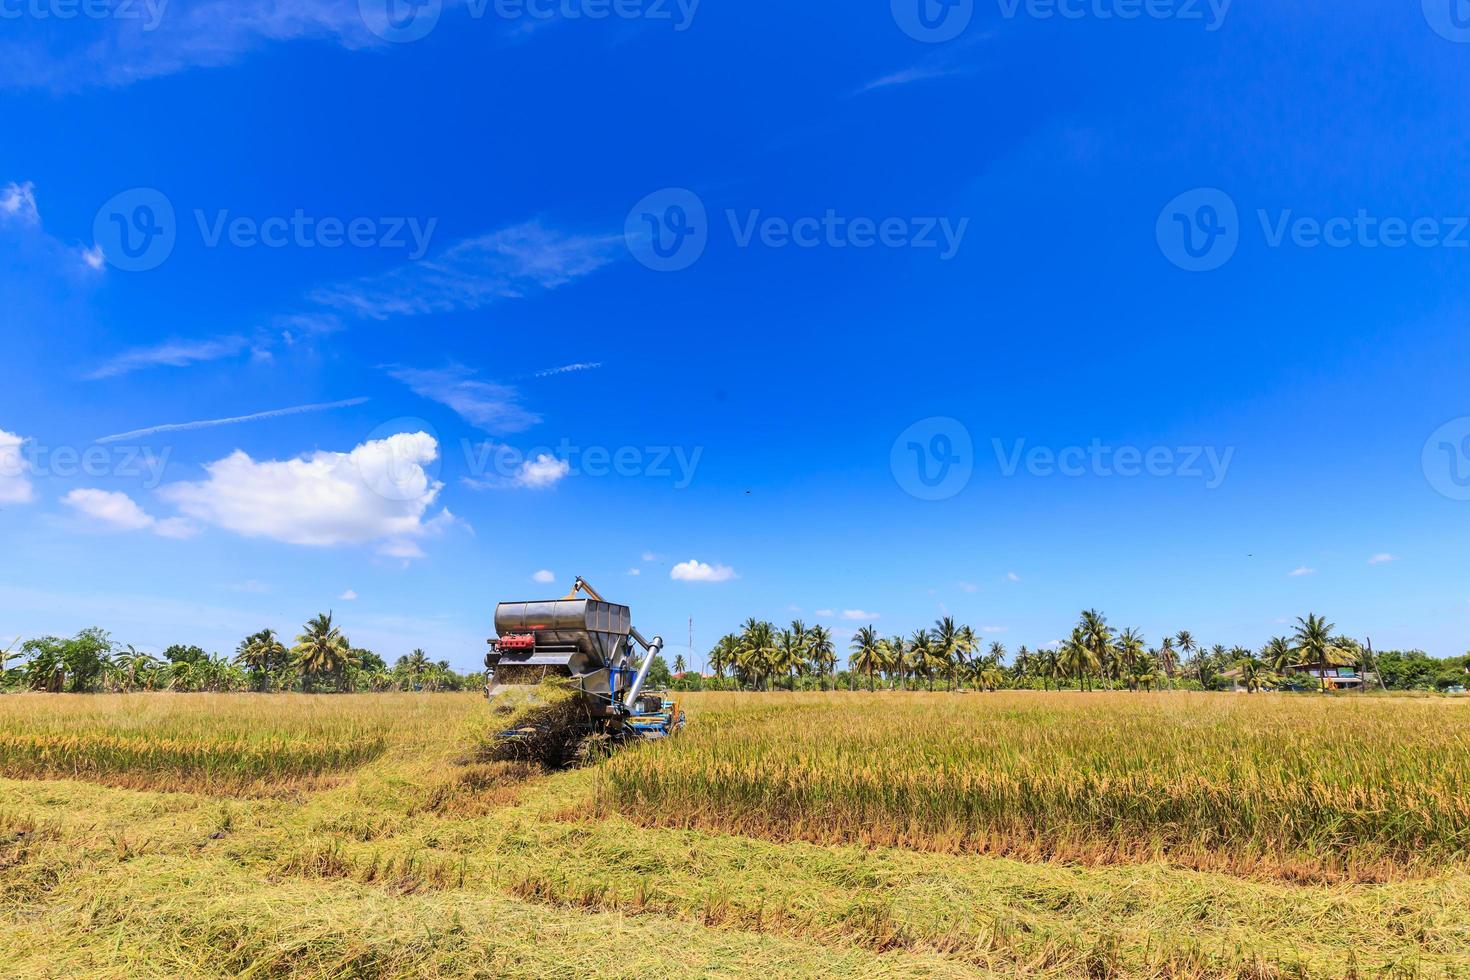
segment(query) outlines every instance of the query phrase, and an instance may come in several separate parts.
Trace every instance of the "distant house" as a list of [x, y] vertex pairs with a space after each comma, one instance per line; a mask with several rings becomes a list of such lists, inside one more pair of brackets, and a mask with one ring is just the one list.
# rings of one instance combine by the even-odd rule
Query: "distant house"
[[1341, 665], [1328, 662], [1308, 662], [1286, 666], [1286, 671], [1290, 674], [1310, 679], [1312, 683], [1327, 690], [1342, 690], [1347, 691], [1364, 690], [1366, 682], [1377, 680], [1372, 674], [1362, 672], [1354, 665]]

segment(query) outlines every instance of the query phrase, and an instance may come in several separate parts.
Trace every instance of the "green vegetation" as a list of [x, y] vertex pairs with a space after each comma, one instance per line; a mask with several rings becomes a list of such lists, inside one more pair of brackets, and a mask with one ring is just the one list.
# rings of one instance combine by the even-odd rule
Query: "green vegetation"
[[158, 658], [131, 645], [119, 646], [106, 631], [94, 627], [71, 638], [39, 637], [16, 643], [0, 653], [0, 689], [79, 693], [155, 691], [195, 692], [280, 691], [322, 692], [411, 691], [456, 691], [483, 687], [483, 674], [457, 674], [446, 661], [432, 662], [421, 648], [399, 658], [391, 669], [377, 653], [353, 646], [329, 613], [318, 615], [304, 625], [293, 646], [287, 648], [272, 629], [265, 629], [242, 639], [232, 659], [209, 653], [196, 645], [169, 645]]
[[[1374, 653], [1366, 642], [1331, 633], [1336, 628], [1315, 613], [1299, 620], [1292, 635], [1272, 638], [1259, 649], [1202, 645], [1185, 629], [1149, 647], [1139, 630], [1112, 628], [1097, 610], [1086, 610], [1064, 640], [1038, 647], [1020, 646], [1008, 664], [1008, 650], [1001, 642], [982, 643], [976, 631], [946, 615], [930, 628], [884, 638], [872, 624], [858, 629], [850, 642], [849, 671], [838, 673], [831, 634], [821, 626], [808, 628], [799, 619], [783, 630], [768, 622], [749, 618], [738, 632], [721, 637], [707, 657], [714, 677], [680, 673], [673, 686], [682, 690], [825, 690], [837, 687], [904, 690], [946, 688], [990, 691], [1005, 688], [1040, 689], [1227, 690], [1235, 686], [1248, 691], [1330, 689], [1463, 691], [1470, 682], [1470, 654], [1438, 661], [1419, 651]], [[1354, 681], [1339, 683], [1332, 676], [1339, 668]], [[1314, 673], [1301, 668], [1304, 663], [1321, 665]]]
[[[1418, 769], [1401, 777], [1423, 794], [1451, 791], [1439, 754], [1455, 749], [1433, 718], [1459, 732], [1466, 706], [1453, 701], [1109, 694], [778, 694], [686, 696], [690, 727], [678, 740], [621, 753], [592, 768], [554, 773], [474, 758], [467, 733], [484, 724], [488, 708], [478, 695], [145, 695], [85, 699], [30, 694], [0, 697], [0, 733], [54, 729], [87, 744], [153, 729], [225, 745], [254, 731], [284, 735], [314, 723], [339, 740], [352, 731], [383, 738], [379, 754], [283, 796], [242, 796], [227, 782], [179, 793], [107, 785], [93, 773], [61, 780], [6, 765], [0, 775], [0, 975], [10, 977], [461, 977], [632, 976], [1069, 977], [1241, 977], [1448, 976], [1470, 972], [1470, 876], [1458, 861], [1387, 883], [1315, 881], [1199, 870], [1130, 853], [1087, 862], [931, 849], [927, 843], [819, 843], [682, 825], [618, 804], [619, 782], [648, 763], [697, 775], [721, 736], [733, 761], [757, 735], [838, 752], [837, 742], [857, 737], [879, 768], [931, 741], [978, 731], [964, 715], [977, 712], [1009, 737], [1027, 726], [1033, 746], [1057, 745], [1054, 770], [1079, 776], [1090, 760], [1073, 729], [1091, 718], [1112, 719], [1119, 749], [1137, 734], [1136, 758], [1159, 751], [1161, 770], [1185, 765], [1188, 745], [1200, 745], [1200, 771], [1214, 773], [1231, 744], [1246, 745], [1271, 707], [1289, 716], [1277, 735], [1310, 740], [1312, 724], [1379, 737], [1389, 758], [1355, 763], [1342, 779], [1375, 778], [1407, 765]], [[846, 705], [858, 719], [830, 737], [820, 732]], [[978, 751], [967, 749], [975, 780], [986, 776]], [[1181, 745], [1169, 750], [1153, 732], [1161, 726]], [[834, 804], [852, 798], [828, 776]], [[1419, 758], [1392, 745], [1428, 747]]]

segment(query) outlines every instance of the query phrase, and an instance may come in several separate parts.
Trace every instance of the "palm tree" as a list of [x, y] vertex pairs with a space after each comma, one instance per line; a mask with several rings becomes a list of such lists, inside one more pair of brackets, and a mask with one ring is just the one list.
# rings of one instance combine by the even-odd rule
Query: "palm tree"
[[928, 630], [920, 629], [914, 632], [909, 641], [909, 661], [915, 672], [924, 675], [931, 692], [933, 688], [933, 678], [936, 667], [942, 669], [944, 662], [936, 653], [931, 635]]
[[1097, 670], [1106, 679], [1115, 673], [1113, 639], [1114, 631], [1107, 625], [1106, 617], [1095, 609], [1084, 610], [1081, 616], [1080, 627], [1090, 651], [1097, 664]]
[[805, 653], [801, 639], [790, 628], [779, 632], [771, 667], [774, 672], [784, 675], [789, 675], [790, 689], [794, 691], [796, 684], [796, 676], [804, 664]]
[[347, 667], [354, 665], [351, 644], [338, 627], [333, 624], [331, 611], [325, 614], [320, 614], [305, 624], [292, 651], [297, 665], [306, 676], [330, 676], [336, 679], [339, 690], [343, 689]]
[[675, 656], [673, 667], [673, 672], [676, 676], [684, 674], [687, 669], [686, 659], [682, 653]]
[[830, 674], [834, 674], [837, 660], [835, 648], [830, 631], [824, 627], [819, 625], [811, 628], [807, 635], [807, 649], [809, 658], [815, 667], [819, 678], [819, 688], [824, 686], [823, 679]]
[[1087, 690], [1091, 689], [1090, 677], [1092, 673], [1099, 669], [1100, 663], [1097, 654], [1091, 645], [1089, 637], [1083, 626], [1075, 627], [1070, 638], [1063, 646], [1060, 660], [1062, 668], [1077, 679], [1079, 692], [1084, 689], [1084, 679], [1087, 683]]
[[735, 665], [737, 660], [738, 640], [734, 634], [726, 634], [719, 639], [709, 655], [709, 663], [717, 679], [722, 679], [724, 670]]
[[1166, 676], [1171, 679], [1175, 676], [1178, 664], [1178, 659], [1173, 647], [1173, 639], [1166, 635], [1162, 640], [1157, 653], [1159, 661]]
[[1061, 658], [1059, 645], [1053, 644], [1043, 648], [1038, 654], [1044, 690], [1049, 689], [1049, 682], [1056, 681], [1059, 690], [1062, 673]]
[[869, 691], [874, 691], [874, 672], [882, 666], [882, 652], [879, 639], [875, 628], [870, 625], [858, 630], [851, 643], [852, 652], [850, 663], [855, 671], [868, 674]]
[[1236, 661], [1236, 665], [1241, 672], [1241, 680], [1249, 694], [1259, 691], [1266, 666], [1249, 651], [1243, 651], [1244, 655], [1240, 656]]
[[906, 677], [909, 653], [905, 640], [901, 635], [894, 635], [883, 642], [883, 653], [885, 666], [891, 678], [898, 687], [902, 687]]
[[773, 670], [778, 654], [774, 627], [771, 623], [757, 620], [753, 616], [743, 624], [737, 647], [737, 665], [742, 672], [753, 680], [754, 687], [759, 691], [762, 687], [765, 679]]
[[286, 661], [287, 651], [277, 638], [274, 630], [266, 629], [246, 637], [237, 648], [236, 661], [246, 667], [256, 679], [258, 690], [263, 692], [266, 688], [271, 671]]
[[1291, 641], [1284, 637], [1277, 636], [1271, 639], [1262, 650], [1262, 657], [1273, 673], [1283, 674], [1293, 662], [1294, 655], [1291, 645]]
[[1141, 633], [1137, 629], [1129, 627], [1123, 630], [1118, 639], [1117, 650], [1120, 667], [1130, 689], [1137, 690], [1138, 686], [1137, 679], [1140, 665], [1144, 662], [1146, 645]]
[[1198, 645], [1193, 637], [1191, 632], [1187, 630], [1181, 630], [1176, 635], [1175, 640], [1183, 654], [1192, 661], [1195, 653], [1198, 649]]
[[1306, 619], [1299, 618], [1293, 635], [1294, 652], [1302, 657], [1303, 663], [1317, 663], [1322, 692], [1326, 692], [1326, 681], [1325, 670], [1328, 662], [1335, 652], [1331, 642], [1331, 632], [1335, 627], [1323, 618], [1310, 613]]
[[950, 677], [952, 690], [957, 684], [957, 673], [965, 666], [965, 658], [959, 629], [952, 616], [946, 616], [936, 620], [933, 635], [934, 655], [941, 665], [940, 669], [948, 673]]

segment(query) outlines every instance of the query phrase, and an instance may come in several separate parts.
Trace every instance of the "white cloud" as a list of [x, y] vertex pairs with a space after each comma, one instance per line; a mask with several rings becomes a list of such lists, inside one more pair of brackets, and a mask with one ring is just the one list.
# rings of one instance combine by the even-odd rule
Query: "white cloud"
[[310, 295], [313, 302], [371, 319], [478, 310], [494, 303], [560, 287], [604, 267], [620, 255], [622, 236], [577, 236], [548, 229], [533, 221], [456, 243], [437, 256], [410, 263], [381, 274], [317, 289]]
[[126, 531], [151, 530], [162, 537], [185, 538], [197, 533], [197, 528], [189, 521], [179, 518], [158, 519], [147, 513], [128, 495], [121, 492], [92, 489], [74, 489], [64, 496], [61, 502], [110, 530]]
[[36, 202], [33, 182], [27, 181], [23, 183], [10, 182], [0, 189], [0, 215], [7, 220], [15, 220], [28, 225], [36, 225], [41, 222]]
[[29, 476], [31, 470], [29, 462], [25, 457], [22, 450], [25, 439], [0, 429], [0, 504], [18, 504], [31, 502], [34, 498], [34, 488]]
[[89, 268], [98, 271], [102, 271], [105, 264], [105, 256], [100, 245], [94, 245], [89, 248], [83, 247], [80, 251], [80, 255], [84, 264]]
[[962, 591], [968, 593], [974, 593], [978, 592], [979, 588], [976, 584], [962, 581], [957, 583], [957, 587]]
[[1011, 571], [1006, 574], [1006, 579], [1011, 582], [1019, 582], [1020, 578], [1015, 572]]
[[644, 551], [641, 557], [641, 560], [646, 563], [656, 562], [662, 560], [662, 556], [650, 551]]
[[544, 584], [549, 584], [555, 582], [555, 576], [552, 571], [543, 569], [534, 573], [531, 577], [533, 582]]
[[374, 543], [384, 555], [408, 559], [424, 555], [416, 541], [455, 521], [447, 509], [428, 521], [424, 517], [443, 487], [426, 469], [438, 459], [438, 442], [425, 432], [399, 434], [360, 445], [348, 453], [319, 450], [290, 460], [255, 460], [241, 450], [206, 466], [206, 480], [168, 484], [158, 492], [188, 517], [251, 537], [263, 537], [293, 544], [323, 547]]
[[535, 459], [522, 462], [515, 476], [515, 482], [521, 486], [534, 489], [542, 489], [552, 487], [570, 473], [570, 464], [547, 454], [540, 454]]
[[634, 567], [630, 567], [626, 573], [629, 576], [641, 576], [641, 569]]
[[867, 611], [860, 609], [847, 609], [842, 611], [842, 618], [851, 621], [873, 621], [881, 618], [881, 614]]
[[691, 559], [677, 564], [671, 569], [670, 576], [672, 580], [692, 582], [724, 582], [738, 577], [731, 567], [718, 564], [710, 564]]
[[1288, 573], [1290, 577], [1302, 577], [1314, 574], [1317, 570], [1306, 566], [1301, 566]]
[[129, 350], [112, 358], [85, 376], [89, 380], [109, 378], [156, 366], [182, 367], [232, 356], [241, 353], [248, 344], [243, 337], [230, 336], [201, 340], [171, 341], [151, 347]]
[[541, 417], [519, 405], [519, 392], [515, 387], [475, 379], [469, 370], [459, 365], [452, 365], [443, 369], [431, 370], [396, 368], [389, 371], [391, 376], [407, 385], [419, 396], [444, 404], [472, 424], [487, 431], [519, 432], [538, 424]]
[[814, 611], [814, 615], [821, 618], [831, 618], [835, 616], [835, 611], [831, 609], [818, 609]]
[[354, 590], [349, 588], [342, 593], [338, 598], [343, 601], [354, 601], [358, 599], [358, 595]]
[[1398, 560], [1397, 557], [1389, 553], [1384, 552], [1373, 555], [1368, 561], [1369, 564], [1378, 564], [1392, 562]]

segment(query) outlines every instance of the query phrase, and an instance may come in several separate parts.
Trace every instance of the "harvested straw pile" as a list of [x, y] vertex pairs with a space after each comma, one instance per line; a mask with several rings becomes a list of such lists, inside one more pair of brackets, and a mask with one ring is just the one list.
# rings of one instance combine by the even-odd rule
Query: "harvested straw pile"
[[482, 724], [478, 740], [481, 757], [488, 761], [511, 761], [532, 762], [547, 768], [562, 768], [576, 757], [579, 745], [587, 735], [588, 717], [577, 686], [566, 678], [546, 678], [533, 686], [506, 687], [495, 692], [490, 702], [489, 716]]

